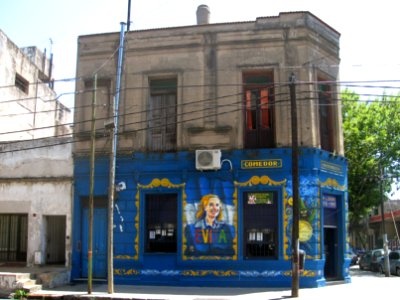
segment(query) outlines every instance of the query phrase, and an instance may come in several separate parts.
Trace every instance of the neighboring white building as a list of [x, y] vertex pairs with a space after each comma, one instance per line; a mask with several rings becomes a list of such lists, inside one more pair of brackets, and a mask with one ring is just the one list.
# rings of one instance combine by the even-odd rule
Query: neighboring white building
[[69, 109], [60, 103], [54, 90], [54, 83], [51, 76], [52, 60], [35, 47], [19, 48], [0, 30], [0, 226], [0, 263], [20, 262], [29, 266], [36, 264], [59, 264], [70, 265], [69, 259], [71, 250], [71, 207], [73, 174], [71, 148], [70, 125], [71, 113]]
[[70, 126], [63, 124], [68, 124], [71, 114], [70, 110], [59, 101], [53, 87], [54, 84], [51, 77], [52, 69], [52, 60], [47, 58], [46, 54], [35, 47], [19, 48], [0, 30], [0, 141], [19, 140], [25, 140], [46, 137], [65, 135], [71, 132]]
[[71, 204], [73, 175], [73, 167], [71, 151], [71, 138], [50, 138], [45, 140], [24, 141], [0, 144], [0, 262], [26, 262], [28, 266], [35, 264], [64, 264], [68, 267], [71, 250]]

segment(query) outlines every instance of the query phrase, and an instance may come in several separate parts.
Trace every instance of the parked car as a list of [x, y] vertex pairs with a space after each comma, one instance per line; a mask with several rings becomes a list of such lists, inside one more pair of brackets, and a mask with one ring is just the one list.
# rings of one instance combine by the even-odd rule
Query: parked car
[[361, 257], [359, 261], [359, 266], [361, 270], [369, 270], [374, 271], [376, 272], [380, 270], [380, 261], [381, 257], [385, 254], [383, 249], [374, 249], [368, 251], [362, 256]]
[[350, 246], [349, 252], [351, 259], [350, 266], [352, 266], [358, 264], [359, 258], [359, 257], [355, 251]]
[[[390, 273], [394, 275], [400, 276], [400, 250], [395, 250], [390, 252], [388, 258], [389, 256]], [[381, 273], [384, 273], [384, 259], [383, 256], [380, 260], [379, 268], [380, 268]]]
[[360, 270], [369, 270], [370, 268], [372, 253], [372, 251], [367, 251], [360, 257], [359, 262], [359, 266]]
[[371, 265], [370, 270], [376, 272], [378, 272], [380, 269], [380, 264], [381, 258], [382, 258], [384, 254], [384, 250], [382, 249], [374, 249], [373, 251], [372, 249]]

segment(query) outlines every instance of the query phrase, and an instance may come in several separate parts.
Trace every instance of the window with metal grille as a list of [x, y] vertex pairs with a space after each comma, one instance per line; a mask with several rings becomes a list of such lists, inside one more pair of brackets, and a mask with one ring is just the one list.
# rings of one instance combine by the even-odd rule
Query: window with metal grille
[[245, 114], [244, 118], [245, 122], [244, 126], [245, 137], [244, 135], [245, 148], [268, 148], [275, 147], [274, 115], [273, 96], [273, 77], [272, 72], [252, 72], [243, 74], [244, 101], [245, 103]]
[[22, 261], [26, 261], [27, 255], [27, 250], [28, 216], [25, 214], [0, 214], [0, 262], [9, 261], [7, 262]]
[[260, 192], [245, 192], [243, 196], [243, 250], [245, 259], [249, 259], [276, 258], [278, 249], [277, 244], [278, 239], [277, 234], [278, 234], [277, 225], [278, 221], [277, 202], [277, 193], [273, 191], [264, 191]]
[[18, 74], [16, 74], [15, 79], [15, 86], [26, 94], [28, 94], [29, 90], [29, 83], [25, 78]]
[[146, 213], [145, 218], [145, 252], [152, 253], [156, 252], [173, 253], [177, 251], [177, 194], [147, 194], [145, 198], [145, 209]]
[[177, 126], [177, 82], [175, 77], [171, 79], [156, 79], [150, 81], [150, 94], [148, 114], [148, 150], [153, 151], [172, 151], [176, 149], [176, 144], [177, 140], [176, 136]]

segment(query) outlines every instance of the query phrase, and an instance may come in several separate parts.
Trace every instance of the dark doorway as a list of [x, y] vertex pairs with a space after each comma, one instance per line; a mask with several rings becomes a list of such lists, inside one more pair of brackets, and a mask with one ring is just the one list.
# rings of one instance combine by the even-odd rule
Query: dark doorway
[[66, 227], [66, 216], [45, 216], [46, 224], [46, 264], [65, 264], [65, 249]]
[[333, 195], [323, 195], [323, 202], [324, 224], [324, 241], [325, 263], [324, 272], [326, 280], [332, 280], [338, 278], [338, 222], [337, 197]]
[[335, 279], [337, 276], [337, 228], [333, 228], [325, 227], [324, 230], [324, 238], [325, 258], [326, 260], [324, 270], [325, 277], [327, 280], [331, 279]]

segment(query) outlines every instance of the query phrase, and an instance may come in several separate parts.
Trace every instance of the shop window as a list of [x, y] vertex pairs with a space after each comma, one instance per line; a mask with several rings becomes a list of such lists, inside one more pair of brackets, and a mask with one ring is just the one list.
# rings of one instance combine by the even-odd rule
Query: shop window
[[244, 126], [245, 130], [244, 143], [245, 141], [245, 148], [268, 148], [275, 147], [274, 117], [273, 94], [273, 81], [272, 72], [253, 72], [249, 73], [245, 73], [243, 76], [245, 110], [245, 114], [244, 118], [245, 122]]
[[16, 74], [15, 79], [15, 86], [19, 89], [26, 94], [28, 94], [29, 90], [29, 83], [25, 78], [18, 74]]
[[172, 79], [159, 79], [150, 81], [150, 94], [148, 114], [148, 150], [153, 151], [172, 151], [176, 149], [176, 143], [177, 139], [176, 135], [177, 127], [177, 115], [176, 111], [177, 107], [177, 84], [176, 77]]
[[278, 221], [277, 218], [277, 192], [265, 191], [263, 192], [245, 192], [243, 195], [243, 250], [245, 259], [277, 258], [278, 250], [277, 243], [278, 239], [277, 235], [278, 231], [277, 226]]
[[145, 209], [146, 213], [145, 218], [145, 232], [146, 236], [145, 241], [145, 252], [150, 253], [158, 252], [173, 253], [177, 251], [177, 194], [147, 194], [145, 198]]
[[334, 108], [334, 104], [332, 94], [332, 88], [330, 83], [324, 83], [320, 77], [318, 80], [320, 82], [318, 86], [319, 96], [318, 94], [319, 104], [319, 119], [320, 139], [321, 149], [331, 152], [335, 151], [334, 150], [334, 139], [333, 141], [334, 133], [334, 127], [333, 123], [334, 117], [333, 118]]

